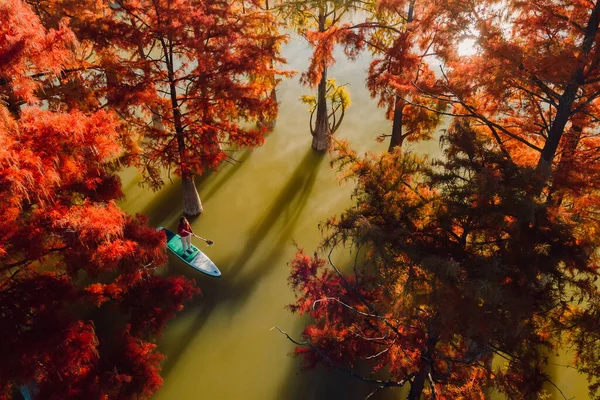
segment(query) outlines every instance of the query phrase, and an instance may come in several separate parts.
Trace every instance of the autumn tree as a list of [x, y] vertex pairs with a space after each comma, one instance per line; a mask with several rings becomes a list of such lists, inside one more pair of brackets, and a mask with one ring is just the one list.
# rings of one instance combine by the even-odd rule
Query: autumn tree
[[[575, 355], [573, 366], [590, 377], [590, 398], [600, 398], [597, 318], [600, 314], [596, 281], [598, 277], [597, 233], [598, 181], [597, 157], [598, 37], [600, 2], [436, 2], [437, 12], [431, 21], [437, 33], [434, 51], [443, 63], [435, 91], [424, 91], [419, 95], [447, 104], [453, 122], [443, 137], [446, 158], [431, 163], [399, 151], [363, 159], [342, 147], [338, 161], [357, 183], [355, 205], [329, 222], [322, 248], [326, 255], [345, 244], [358, 258], [350, 264], [338, 267], [331, 256], [324, 260], [299, 253], [292, 265], [291, 284], [298, 297], [291, 309], [313, 317], [297, 351], [310, 366], [320, 362], [340, 369], [366, 364], [387, 379], [362, 376], [380, 388], [409, 385], [409, 399], [419, 399], [423, 393], [432, 398], [484, 398], [487, 389], [494, 388], [512, 398], [538, 398], [551, 378], [545, 372], [549, 354], [569, 347]], [[461, 39], [476, 30], [478, 53], [467, 58], [456, 51]], [[436, 109], [420, 103], [428, 112]]]
[[[330, 94], [336, 91], [329, 83], [327, 72], [329, 67], [335, 62], [333, 55], [333, 48], [338, 37], [336, 33], [345, 22], [344, 18], [353, 11], [357, 9], [360, 2], [353, 0], [332, 1], [324, 0], [314, 0], [292, 1], [283, 0], [275, 4], [280, 14], [296, 31], [305, 37], [314, 49], [309, 68], [306, 72], [302, 74], [301, 81], [311, 87], [317, 86], [317, 94], [314, 101], [315, 109], [311, 108], [311, 122], [310, 129], [312, 136], [312, 148], [319, 151], [324, 151], [329, 148], [330, 138], [339, 127], [343, 115], [341, 111], [345, 109], [345, 102], [338, 102], [330, 106], [333, 108], [340, 107], [340, 113], [336, 114], [328, 105], [328, 100], [332, 100]], [[356, 53], [348, 52], [349, 57], [354, 57]], [[333, 117], [337, 118], [337, 122], [332, 122]], [[324, 40], [324, 36], [333, 40]], [[313, 124], [312, 116], [316, 113]]]
[[[440, 12], [435, 22], [446, 38], [438, 43], [437, 54], [445, 60], [446, 68], [439, 84], [445, 88], [443, 99], [456, 108], [456, 114], [467, 115], [485, 128], [506, 154], [520, 164], [535, 164], [544, 177], [540, 182], [550, 183], [553, 168], [558, 168], [554, 157], [584, 149], [583, 139], [589, 138], [597, 125], [597, 106], [599, 77], [597, 43], [600, 6], [597, 2], [582, 3], [537, 1], [529, 2], [505, 2], [501, 8], [492, 1], [476, 5], [463, 4], [459, 9]], [[469, 57], [461, 57], [453, 40], [474, 31], [478, 33], [477, 46], [479, 54]]]
[[[322, 363], [340, 369], [367, 364], [375, 372], [385, 372], [385, 377], [360, 376], [378, 389], [409, 385], [409, 399], [418, 400], [423, 393], [432, 398], [484, 398], [487, 390], [492, 387], [512, 398], [538, 398], [545, 382], [552, 382], [545, 372], [548, 352], [556, 352], [570, 335], [580, 338], [577, 368], [597, 378], [596, 357], [591, 357], [593, 343], [583, 342], [584, 333], [597, 336], [590, 320], [587, 325], [568, 323], [575, 316], [598, 315], [596, 304], [576, 305], [583, 300], [593, 300], [597, 305], [598, 294], [593, 282], [598, 278], [597, 239], [583, 235], [576, 217], [558, 214], [552, 206], [533, 200], [526, 193], [534, 188], [535, 168], [518, 166], [507, 160], [490, 139], [480, 135], [466, 123], [452, 125], [447, 136], [447, 160], [431, 164], [400, 151], [361, 159], [347, 149], [342, 150], [337, 162], [346, 166], [349, 178], [356, 179], [355, 204], [339, 217], [329, 220], [322, 248], [328, 258], [310, 257], [300, 252], [292, 264], [291, 284], [297, 296], [291, 310], [312, 316], [312, 323], [305, 330], [296, 352], [310, 366]], [[355, 254], [348, 265], [336, 265], [331, 253], [340, 248], [349, 248]], [[535, 214], [535, 223], [531, 221], [532, 209]], [[503, 362], [492, 364], [494, 358]]]
[[277, 34], [277, 25], [270, 13], [261, 11], [256, 3], [247, 1], [238, 2], [187, 0], [140, 3], [136, 1], [119, 0], [106, 9], [110, 19], [104, 21], [113, 36], [104, 47], [97, 45], [96, 49], [103, 63], [111, 64], [107, 97], [109, 105], [117, 110], [128, 123], [136, 126], [143, 140], [143, 164], [148, 182], [155, 188], [163, 184], [159, 171], [164, 167], [182, 176], [184, 207], [185, 214], [196, 215], [202, 212], [202, 206], [192, 177], [207, 168], [216, 168], [226, 157], [224, 146], [256, 146], [262, 144], [267, 128], [255, 129], [247, 123], [261, 119], [273, 119], [277, 111], [277, 104], [271, 95], [277, 72], [273, 64], [284, 61], [277, 55], [284, 36]]
[[410, 0], [402, 2], [379, 2], [371, 8], [370, 21], [354, 26], [353, 33], [359, 37], [349, 44], [365, 43], [375, 57], [370, 66], [367, 81], [367, 85], [373, 97], [379, 97], [378, 106], [386, 108], [386, 117], [392, 121], [391, 135], [381, 135], [380, 140], [390, 137], [388, 150], [402, 146], [405, 140], [414, 142], [431, 139], [432, 131], [440, 124], [440, 112], [448, 103], [424, 94], [437, 93], [436, 78], [430, 65], [435, 63], [434, 54], [436, 33], [431, 24], [433, 8], [425, 1]]
[[136, 162], [135, 155], [139, 153], [146, 183], [155, 189], [163, 185], [162, 169], [182, 177], [184, 213], [197, 216], [203, 208], [192, 177], [208, 168], [214, 168], [227, 158], [227, 148], [258, 146], [262, 143], [277, 114], [275, 87], [279, 81], [278, 76], [288, 74], [277, 69], [277, 64], [285, 62], [279, 55], [280, 45], [286, 38], [278, 33], [278, 24], [270, 12], [261, 10], [258, 3], [251, 1], [236, 2], [192, 0], [143, 2], [124, 0], [112, 2], [91, 2], [83, 13], [80, 3], [72, 0], [62, 0], [49, 4], [37, 2], [37, 8], [50, 25], [60, 21], [66, 10], [75, 9], [74, 15], [68, 15], [70, 25], [88, 52], [79, 54], [86, 71], [78, 76], [93, 93], [100, 107], [115, 110], [138, 139], [141, 149], [128, 148], [129, 158]]
[[[339, 128], [344, 118], [347, 109], [350, 105], [350, 98], [348, 93], [343, 85], [337, 85], [335, 79], [328, 79], [327, 82], [324, 101], [329, 105], [325, 108], [328, 108], [326, 122], [327, 120], [328, 131], [332, 134]], [[301, 101], [309, 106], [310, 118], [309, 125], [312, 136], [316, 136], [316, 131], [315, 116], [318, 112], [318, 104], [317, 97], [313, 96], [305, 95], [301, 97]]]
[[115, 204], [122, 196], [117, 160], [123, 149], [119, 144], [122, 133], [119, 118], [107, 111], [85, 112], [74, 109], [67, 111], [56, 110], [46, 101], [44, 110], [38, 106], [46, 83], [61, 81], [61, 71], [75, 67], [76, 59], [73, 51], [78, 45], [72, 32], [64, 25], [55, 30], [46, 30], [30, 7], [21, 0], [8, 0], [0, 5], [0, 59], [2, 63], [0, 75], [0, 194], [3, 200], [0, 209], [0, 328], [2, 336], [0, 370], [0, 398], [10, 399], [20, 385], [35, 384], [37, 398], [147, 398], [161, 385], [160, 368], [161, 356], [152, 340], [185, 301], [198, 292], [193, 283], [180, 277], [165, 278], [154, 272], [166, 261], [163, 236], [147, 225], [144, 216], [128, 216]]

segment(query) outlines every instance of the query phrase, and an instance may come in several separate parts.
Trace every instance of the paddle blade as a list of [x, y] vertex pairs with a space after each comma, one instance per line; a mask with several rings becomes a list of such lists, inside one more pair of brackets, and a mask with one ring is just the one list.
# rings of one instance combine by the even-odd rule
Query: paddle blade
[[208, 240], [205, 242], [209, 245], [212, 245], [213, 243], [213, 241], [212, 240]]

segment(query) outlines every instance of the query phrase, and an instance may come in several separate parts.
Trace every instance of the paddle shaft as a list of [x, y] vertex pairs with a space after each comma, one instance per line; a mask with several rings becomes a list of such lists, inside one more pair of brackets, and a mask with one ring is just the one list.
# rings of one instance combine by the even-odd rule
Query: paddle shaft
[[192, 232], [184, 231], [185, 232], [190, 234], [204, 241], [209, 245], [212, 245], [213, 241], [212, 240], [208, 240], [199, 236]]

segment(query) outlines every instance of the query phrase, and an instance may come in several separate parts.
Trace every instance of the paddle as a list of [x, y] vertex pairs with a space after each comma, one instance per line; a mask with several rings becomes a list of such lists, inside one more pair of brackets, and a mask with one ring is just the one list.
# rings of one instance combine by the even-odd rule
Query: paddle
[[185, 232], [190, 234], [206, 242], [209, 246], [213, 244], [213, 242], [212, 240], [208, 240], [197, 235], [192, 232], [185, 231]]

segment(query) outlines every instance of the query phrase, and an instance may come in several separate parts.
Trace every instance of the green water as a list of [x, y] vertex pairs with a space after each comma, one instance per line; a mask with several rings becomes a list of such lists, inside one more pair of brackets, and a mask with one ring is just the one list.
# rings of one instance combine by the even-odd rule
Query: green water
[[[195, 280], [203, 292], [174, 319], [159, 342], [159, 348], [167, 357], [163, 367], [164, 385], [155, 396], [155, 400], [228, 399], [266, 400], [277, 399], [362, 399], [374, 388], [341, 373], [324, 369], [301, 373], [299, 360], [289, 356], [295, 346], [272, 327], [276, 325], [298, 339], [306, 321], [290, 313], [285, 306], [293, 301], [293, 295], [287, 284], [289, 269], [287, 264], [295, 254], [294, 240], [311, 254], [320, 240], [318, 223], [343, 210], [350, 202], [351, 185], [336, 182], [336, 173], [329, 168], [330, 154], [317, 154], [311, 150], [307, 108], [297, 100], [301, 95], [310, 93], [309, 89], [300, 86], [297, 77], [283, 81], [278, 93], [280, 116], [276, 128], [262, 148], [232, 154], [239, 162], [224, 165], [217, 171], [196, 179], [205, 210], [202, 216], [190, 221], [196, 234], [215, 242], [209, 247], [197, 238], [195, 242], [217, 265], [223, 274], [222, 278], [212, 278], [198, 273], [170, 254], [166, 273], [186, 276]], [[375, 137], [391, 131], [390, 125], [365, 88], [364, 79], [370, 58], [364, 57], [349, 63], [338, 53], [339, 63], [330, 70], [329, 76], [336, 78], [339, 84], [348, 83], [353, 103], [336, 137], [350, 140], [358, 151], [385, 151], [388, 143], [376, 143]], [[180, 182], [174, 178], [161, 191], [154, 193], [137, 185], [140, 179], [134, 169], [123, 172], [123, 184], [127, 197], [122, 205], [127, 212], [147, 214], [152, 225], [175, 229], [182, 209]], [[305, 71], [311, 51], [301, 39], [295, 39], [285, 49], [290, 69]], [[568, 397], [587, 398], [585, 390], [560, 368], [562, 388]], [[439, 155], [437, 141], [412, 147], [418, 151]], [[401, 398], [399, 391], [390, 390], [379, 393], [374, 399]]]

